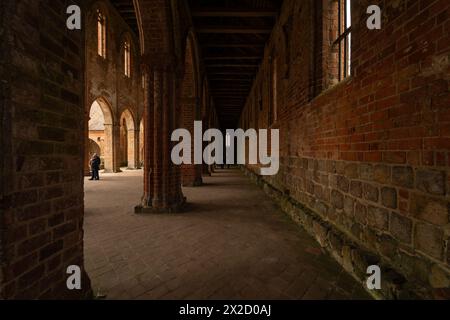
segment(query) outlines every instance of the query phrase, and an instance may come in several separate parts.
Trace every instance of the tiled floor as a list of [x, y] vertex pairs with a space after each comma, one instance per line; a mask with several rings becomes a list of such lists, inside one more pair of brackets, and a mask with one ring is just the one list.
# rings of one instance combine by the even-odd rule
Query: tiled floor
[[370, 298], [353, 279], [333, 260], [321, 250], [314, 240], [287, 218], [263, 192], [251, 183], [238, 171], [222, 171], [204, 179], [206, 186], [183, 189], [189, 203], [185, 213], [170, 215], [135, 215], [132, 208], [138, 204], [142, 193], [142, 171], [124, 171], [123, 173], [102, 175], [102, 181], [85, 181], [85, 257], [87, 270], [90, 275], [95, 294], [106, 295], [106, 299], [365, 299]]

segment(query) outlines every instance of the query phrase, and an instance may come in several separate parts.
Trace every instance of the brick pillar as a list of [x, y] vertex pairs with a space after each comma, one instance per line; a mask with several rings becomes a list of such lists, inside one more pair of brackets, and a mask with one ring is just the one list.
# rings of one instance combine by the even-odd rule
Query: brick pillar
[[[208, 164], [204, 163], [201, 166], [201, 171], [202, 175], [209, 176], [211, 176], [211, 172], [210, 167]], [[206, 122], [204, 117], [203, 122], [203, 130], [204, 132], [209, 129], [211, 129], [207, 120]], [[207, 147], [209, 143], [207, 142], [203, 142], [203, 150]]]
[[126, 169], [132, 170], [140, 168], [139, 163], [139, 130], [131, 129], [129, 130], [128, 131], [128, 168]]
[[[194, 123], [198, 118], [198, 110], [199, 98], [182, 98], [182, 117], [183, 123], [182, 127], [188, 130], [191, 134], [192, 139], [191, 143], [192, 153], [194, 150]], [[197, 165], [193, 164], [186, 164], [182, 165], [181, 169], [182, 181], [182, 185], [189, 187], [200, 186], [203, 184], [202, 177], [202, 165]], [[192, 163], [194, 160], [192, 157]]]
[[175, 90], [176, 84], [176, 75], [172, 68], [167, 66], [163, 67], [159, 64], [152, 64], [145, 65], [146, 73], [146, 88], [144, 106], [144, 126], [145, 142], [144, 151], [145, 155], [144, 166], [144, 193], [141, 204], [135, 208], [135, 213], [167, 213], [180, 211], [185, 201], [181, 188], [181, 181], [180, 168], [174, 165], [171, 160], [171, 151], [173, 144], [171, 141], [171, 132], [178, 127], [179, 115], [176, 111], [177, 97]]
[[104, 148], [102, 151], [102, 156], [104, 159], [104, 171], [109, 173], [111, 172], [115, 172], [114, 167], [115, 169], [114, 162], [115, 164], [114, 157], [114, 148], [115, 150], [114, 143], [115, 139], [114, 138], [114, 125], [105, 123], [104, 125], [105, 139]]
[[84, 132], [85, 138], [84, 157], [84, 175], [86, 176], [90, 176], [90, 172], [89, 161], [90, 161], [89, 156], [89, 151], [88, 153], [89, 147], [89, 123], [90, 117], [88, 112], [85, 112], [85, 122]]
[[[120, 168], [121, 159], [120, 148], [120, 124], [115, 123], [117, 124], [112, 124], [110, 129], [112, 134], [112, 172], [113, 172], [117, 173], [122, 172]], [[105, 126], [105, 134], [106, 132], [106, 124]]]

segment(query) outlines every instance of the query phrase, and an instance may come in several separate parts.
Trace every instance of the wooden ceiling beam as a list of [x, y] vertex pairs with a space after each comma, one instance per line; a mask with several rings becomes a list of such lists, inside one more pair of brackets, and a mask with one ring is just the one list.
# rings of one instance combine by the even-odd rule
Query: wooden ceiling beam
[[193, 17], [240, 17], [244, 18], [255, 17], [255, 18], [260, 17], [277, 17], [277, 11], [271, 10], [261, 10], [253, 9], [249, 10], [241, 9], [237, 9], [233, 10], [228, 8], [201, 8], [195, 9], [191, 12]]
[[202, 34], [269, 34], [272, 32], [272, 28], [267, 27], [241, 26], [205, 26], [196, 28], [197, 33]]
[[204, 60], [208, 61], [225, 60], [260, 60], [261, 58], [261, 56], [246, 56], [243, 55], [239, 56], [208, 56], [204, 57]]
[[241, 78], [223, 77], [211, 77], [210, 76], [209, 81], [213, 82], [214, 81], [228, 81], [245, 82], [249, 82], [249, 83], [253, 82], [253, 79], [249, 78]]
[[260, 66], [257, 64], [223, 64], [218, 63], [214, 64], [208, 64], [205, 66], [209, 68], [213, 67], [218, 68], [218, 67], [231, 68], [257, 68]]
[[201, 46], [208, 48], [264, 48], [266, 44], [262, 43], [205, 43]]
[[253, 78], [255, 76], [255, 72], [245, 71], [231, 71], [227, 70], [229, 71], [211, 71], [207, 73], [210, 75], [245, 75], [250, 76]]
[[245, 96], [249, 91], [249, 89], [240, 87], [235, 87], [237, 88], [224, 88], [223, 90], [219, 90], [219, 89], [213, 92], [213, 94], [217, 95], [220, 94], [226, 95], [227, 94], [230, 92], [240, 92], [242, 95], [238, 97], [242, 99], [244, 94]]

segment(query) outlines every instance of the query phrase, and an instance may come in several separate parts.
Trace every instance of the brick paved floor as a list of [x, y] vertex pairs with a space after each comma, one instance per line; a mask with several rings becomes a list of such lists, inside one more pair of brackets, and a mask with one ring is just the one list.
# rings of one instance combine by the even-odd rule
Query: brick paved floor
[[185, 188], [184, 192], [189, 202], [189, 210], [185, 213], [170, 215], [134, 215], [133, 208], [139, 201], [142, 191], [142, 171], [126, 171], [119, 174], [103, 174], [101, 182], [85, 181], [85, 253], [86, 267], [96, 294], [106, 295], [107, 299], [367, 299], [368, 295], [362, 289], [339, 265], [321, 250], [314, 240], [287, 218], [263, 192], [251, 183], [238, 171], [222, 171], [204, 179], [207, 185], [196, 188]]

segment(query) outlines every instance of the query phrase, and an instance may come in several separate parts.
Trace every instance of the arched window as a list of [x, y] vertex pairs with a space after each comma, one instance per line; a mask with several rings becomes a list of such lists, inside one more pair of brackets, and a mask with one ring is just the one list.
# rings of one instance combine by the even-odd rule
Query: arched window
[[127, 77], [131, 77], [131, 52], [130, 43], [129, 41], [125, 41], [124, 44], [124, 72]]
[[97, 20], [98, 48], [98, 55], [104, 58], [106, 58], [106, 16], [100, 11], [102, 10], [97, 10]]
[[338, 51], [338, 79], [339, 81], [343, 80], [351, 75], [351, 10], [351, 0], [339, 0], [338, 3], [337, 13], [338, 31], [338, 38], [334, 41], [334, 45]]

